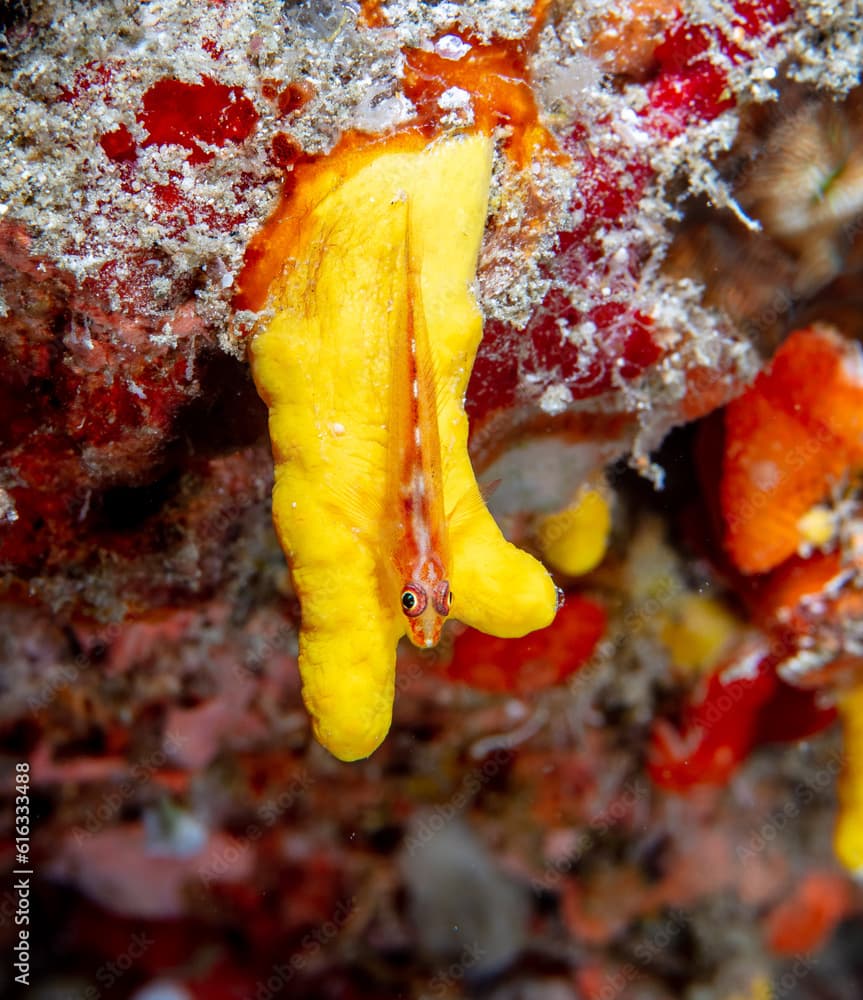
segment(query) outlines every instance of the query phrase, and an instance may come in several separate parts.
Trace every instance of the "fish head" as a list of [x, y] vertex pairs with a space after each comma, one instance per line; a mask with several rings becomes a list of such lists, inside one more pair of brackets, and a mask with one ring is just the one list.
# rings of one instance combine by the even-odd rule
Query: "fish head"
[[419, 572], [410, 580], [405, 582], [400, 592], [400, 605], [407, 622], [407, 633], [412, 643], [419, 648], [432, 648], [438, 643], [443, 625], [450, 612], [453, 601], [453, 596], [442, 568], [435, 563], [429, 562], [419, 568]]

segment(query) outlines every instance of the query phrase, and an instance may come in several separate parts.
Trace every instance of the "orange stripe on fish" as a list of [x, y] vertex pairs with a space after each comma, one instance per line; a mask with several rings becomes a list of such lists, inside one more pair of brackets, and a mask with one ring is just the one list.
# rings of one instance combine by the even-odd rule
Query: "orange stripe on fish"
[[436, 646], [453, 601], [449, 583], [450, 550], [444, 506], [442, 461], [438, 419], [437, 389], [424, 313], [418, 266], [412, 244], [410, 200], [404, 199], [404, 257], [397, 272], [404, 280], [399, 324], [393, 335], [393, 359], [386, 511], [393, 514], [385, 519], [394, 532], [388, 543], [400, 584], [399, 600], [411, 642], [420, 647]]

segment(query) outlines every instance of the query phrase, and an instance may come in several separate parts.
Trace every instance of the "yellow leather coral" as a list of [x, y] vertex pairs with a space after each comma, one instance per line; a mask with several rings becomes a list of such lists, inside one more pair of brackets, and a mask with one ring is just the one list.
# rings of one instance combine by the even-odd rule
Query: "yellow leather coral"
[[485, 219], [491, 167], [491, 141], [476, 134], [439, 140], [376, 146], [359, 156], [332, 157], [299, 185], [283, 222], [268, 233], [265, 253], [277, 253], [284, 266], [268, 283], [271, 318], [262, 324], [252, 343], [252, 368], [258, 389], [270, 409], [270, 432], [276, 468], [273, 504], [275, 527], [289, 561], [302, 612], [299, 658], [304, 697], [319, 741], [343, 761], [368, 756], [389, 730], [394, 693], [396, 646], [406, 627], [391, 545], [390, 434], [406, 432], [393, 417], [392, 398], [406, 387], [394, 384], [393, 339], [403, 337], [409, 266], [415, 260], [417, 292], [431, 355], [427, 378], [434, 388], [440, 449], [440, 478], [448, 536], [453, 616], [479, 629], [501, 637], [518, 636], [550, 624], [556, 609], [556, 589], [541, 564], [506, 541], [484, 505], [467, 455], [468, 426], [462, 403], [481, 333], [481, 317], [471, 291]]

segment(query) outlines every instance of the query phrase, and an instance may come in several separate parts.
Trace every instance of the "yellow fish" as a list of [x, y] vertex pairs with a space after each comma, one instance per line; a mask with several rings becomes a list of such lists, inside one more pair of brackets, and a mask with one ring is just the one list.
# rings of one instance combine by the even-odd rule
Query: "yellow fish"
[[392, 719], [397, 642], [407, 632], [418, 646], [434, 645], [451, 610], [461, 621], [498, 637], [516, 637], [551, 624], [557, 605], [556, 587], [540, 563], [505, 540], [483, 502], [467, 453], [468, 425], [462, 402], [482, 332], [482, 319], [471, 289], [487, 210], [493, 144], [486, 135], [474, 134], [429, 141], [403, 136], [359, 154], [334, 155], [303, 176], [279, 223], [269, 226], [261, 243], [270, 317], [261, 323], [251, 345], [252, 370], [259, 392], [267, 404], [275, 467], [273, 518], [301, 604], [299, 663], [305, 700], [317, 739], [337, 757], [349, 761], [369, 755], [385, 737]]

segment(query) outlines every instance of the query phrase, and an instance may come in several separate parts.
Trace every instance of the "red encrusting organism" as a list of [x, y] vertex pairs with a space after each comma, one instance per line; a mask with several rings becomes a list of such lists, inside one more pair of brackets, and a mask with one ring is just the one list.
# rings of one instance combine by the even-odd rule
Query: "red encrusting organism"
[[[535, 401], [550, 382], [562, 380], [576, 401], [611, 392], [624, 382], [636, 380], [658, 362], [665, 353], [653, 333], [652, 319], [630, 304], [632, 289], [637, 283], [641, 265], [635, 258], [628, 261], [623, 282], [618, 274], [609, 273], [610, 302], [578, 310], [573, 303], [590, 300], [588, 289], [609, 265], [607, 250], [610, 234], [632, 229], [639, 203], [655, 174], [642, 154], [634, 151], [629, 161], [622, 161], [620, 146], [597, 143], [594, 127], [578, 123], [563, 147], [580, 179], [572, 208], [582, 216], [577, 228], [559, 233], [559, 250], [547, 273], [568, 292], [551, 291], [522, 331], [495, 319], [488, 323], [469, 386], [467, 410], [477, 427], [491, 414]], [[654, 50], [654, 77], [646, 85], [648, 101], [639, 115], [643, 128], [660, 142], [681, 134], [689, 126], [711, 121], [736, 104], [724, 69], [709, 56], [711, 41], [736, 62], [747, 62], [752, 56], [715, 27], [692, 24], [681, 13]], [[738, 3], [733, 6], [747, 37], [768, 36], [792, 15], [792, 7], [783, 0], [766, 4]], [[590, 330], [586, 350], [578, 346], [583, 338], [567, 336], [566, 330]], [[535, 398], [524, 398], [526, 393], [535, 392]]]
[[746, 574], [767, 572], [795, 554], [805, 539], [798, 522], [816, 504], [826, 499], [848, 470], [863, 463], [863, 358], [857, 345], [824, 328], [813, 327], [794, 332], [781, 346], [769, 366], [746, 394], [730, 403], [725, 414], [725, 440], [720, 495], [724, 527], [724, 545], [735, 566]]
[[443, 668], [446, 678], [486, 691], [526, 695], [563, 683], [588, 662], [605, 631], [607, 616], [604, 607], [595, 600], [576, 594], [569, 594], [551, 626], [519, 639], [498, 639], [469, 628], [455, 639], [451, 661]]
[[134, 161], [137, 156], [137, 146], [127, 126], [122, 124], [110, 132], [104, 133], [99, 139], [99, 143], [107, 156], [115, 162], [125, 162]]
[[752, 667], [726, 679], [721, 669], [705, 680], [702, 694], [685, 706], [678, 725], [661, 718], [654, 722], [647, 771], [656, 785], [681, 793], [697, 785], [724, 785], [756, 746], [776, 742], [793, 742], [809, 737], [832, 723], [836, 717], [835, 709], [818, 706], [815, 693], [794, 688], [777, 677], [775, 658], [766, 655]]
[[188, 161], [194, 165], [211, 161], [214, 154], [203, 149], [201, 144], [223, 146], [229, 142], [243, 142], [255, 128], [259, 116], [254, 106], [239, 87], [229, 87], [208, 76], [202, 76], [200, 83], [193, 84], [169, 78], [157, 81], [143, 95], [142, 108], [137, 115], [138, 123], [149, 132], [144, 146], [176, 144], [190, 150]]
[[[703, 475], [709, 507], [718, 493], [719, 533], [730, 563], [727, 567], [755, 627], [761, 631], [764, 650], [756, 671], [743, 669], [744, 650], [725, 666], [736, 678], [726, 683], [721, 672], [709, 679], [704, 694], [686, 707], [678, 730], [662, 719], [654, 726], [652, 775], [658, 783], [679, 790], [697, 783], [722, 783], [759, 743], [803, 739], [834, 721], [836, 708], [819, 700], [819, 692], [838, 678], [855, 676], [861, 663], [849, 624], [863, 617], [863, 592], [853, 583], [859, 571], [853, 549], [845, 548], [837, 532], [842, 513], [829, 507], [836, 489], [848, 488], [853, 475], [863, 467], [863, 356], [857, 343], [846, 339], [831, 328], [814, 326], [792, 332], [750, 388], [725, 408], [721, 436], [703, 437], [700, 448], [717, 447], [722, 457], [718, 480]], [[812, 529], [803, 519], [815, 510]]]
[[773, 954], [781, 956], [808, 955], [824, 946], [839, 922], [847, 915], [852, 903], [852, 895], [847, 879], [839, 873], [815, 870], [805, 875], [789, 897], [784, 899], [771, 909], [764, 919], [764, 932], [767, 945]]

